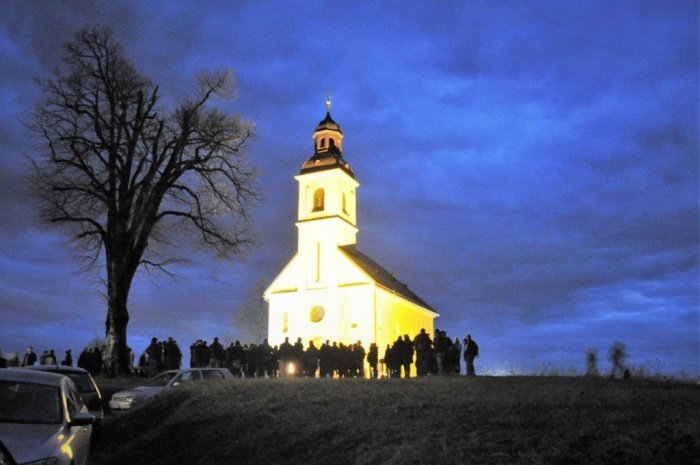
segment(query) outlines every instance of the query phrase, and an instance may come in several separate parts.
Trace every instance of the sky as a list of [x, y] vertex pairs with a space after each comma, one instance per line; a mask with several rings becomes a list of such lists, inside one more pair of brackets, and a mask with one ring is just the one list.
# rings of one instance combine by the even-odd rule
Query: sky
[[296, 173], [312, 152], [312, 130], [324, 117], [327, 88], [332, 91], [332, 115], [345, 134], [343, 151], [358, 178], [358, 248], [386, 267], [441, 314], [435, 324], [453, 337], [471, 334], [481, 347], [476, 371], [491, 374], [564, 374], [584, 372], [586, 348], [597, 349], [601, 370], [608, 371], [607, 350], [616, 340], [626, 344], [629, 366], [650, 373], [696, 378], [700, 376], [699, 261], [698, 3], [694, 1], [547, 2], [417, 1], [356, 2], [6, 1], [0, 15], [0, 350], [24, 352], [26, 346], [75, 352], [103, 336], [106, 305], [100, 274], [85, 272], [66, 233], [39, 223], [28, 180], [29, 158], [41, 150], [24, 124], [42, 94], [36, 82], [61, 65], [62, 47], [85, 25], [107, 25], [135, 67], [159, 85], [165, 104], [172, 108], [194, 89], [197, 73], [218, 68], [233, 68], [238, 83], [238, 100], [216, 104], [255, 123], [255, 137], [246, 154], [258, 171], [262, 197], [252, 214], [259, 244], [240, 260], [224, 261], [203, 249], [181, 250], [185, 262], [172, 269], [174, 276], [139, 273], [130, 292], [129, 344], [139, 356], [152, 337], [174, 337], [184, 349], [197, 339], [254, 342], [234, 321], [234, 314], [254, 300], [256, 289], [272, 280], [296, 249]]

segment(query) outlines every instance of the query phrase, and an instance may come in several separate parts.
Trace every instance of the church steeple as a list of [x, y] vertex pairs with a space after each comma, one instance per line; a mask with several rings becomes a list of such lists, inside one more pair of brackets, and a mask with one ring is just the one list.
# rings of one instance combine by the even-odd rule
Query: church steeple
[[354, 178], [354, 174], [350, 166], [342, 157], [343, 134], [340, 127], [333, 119], [330, 114], [331, 102], [330, 95], [326, 101], [327, 112], [325, 118], [319, 122], [313, 134], [314, 146], [314, 154], [302, 165], [301, 174], [314, 171], [337, 168], [341, 168], [348, 174]]
[[325, 118], [319, 122], [313, 134], [313, 138], [315, 142], [313, 155], [302, 165], [299, 175], [295, 177], [299, 183], [299, 202], [298, 219], [300, 248], [310, 241], [314, 243], [318, 241], [333, 247], [354, 243], [357, 231], [356, 200], [356, 190], [359, 185], [350, 166], [343, 157], [341, 152], [343, 135], [339, 125], [330, 116], [330, 95], [326, 102], [327, 113]]

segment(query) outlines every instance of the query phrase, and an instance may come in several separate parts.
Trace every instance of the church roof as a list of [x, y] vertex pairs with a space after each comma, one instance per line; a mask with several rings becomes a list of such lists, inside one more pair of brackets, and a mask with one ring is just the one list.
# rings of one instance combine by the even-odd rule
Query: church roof
[[310, 172], [326, 170], [336, 168], [340, 168], [352, 177], [355, 177], [351, 167], [344, 159], [339, 151], [331, 149], [325, 152], [316, 153], [305, 162], [301, 167], [300, 174], [310, 173]]
[[342, 133], [340, 127], [332, 118], [329, 111], [326, 116], [323, 120], [319, 122], [315, 130], [317, 132], [323, 130], [333, 130]]
[[434, 312], [435, 310], [428, 304], [412, 291], [409, 288], [406, 284], [398, 280], [394, 275], [384, 268], [371, 258], [363, 253], [357, 250], [354, 244], [352, 245], [340, 246], [339, 248], [376, 282], [377, 284], [398, 295], [422, 307]]

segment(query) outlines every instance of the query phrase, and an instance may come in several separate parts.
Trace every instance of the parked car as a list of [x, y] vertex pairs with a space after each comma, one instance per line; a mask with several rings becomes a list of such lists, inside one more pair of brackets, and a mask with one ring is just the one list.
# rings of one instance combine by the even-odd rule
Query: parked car
[[58, 465], [84, 465], [87, 461], [94, 416], [90, 414], [80, 398], [76, 386], [70, 378], [62, 375], [32, 370], [8, 368], [0, 370], [0, 439], [16, 462], [22, 464], [36, 463]]
[[186, 369], [165, 371], [150, 380], [147, 385], [137, 387], [132, 390], [122, 391], [113, 394], [109, 404], [111, 410], [117, 412], [127, 410], [142, 404], [156, 396], [165, 390], [181, 385], [196, 382], [220, 381], [234, 378], [230, 371], [224, 368], [197, 368], [193, 369]]
[[87, 370], [77, 367], [49, 365], [35, 365], [26, 367], [27, 369], [58, 373], [69, 377], [74, 383], [83, 402], [87, 407], [90, 413], [96, 417], [96, 423], [99, 424], [103, 420], [104, 414], [102, 403], [102, 397], [99, 389], [93, 378]]
[[0, 439], [0, 465], [17, 465], [17, 463], [7, 449], [2, 441]]

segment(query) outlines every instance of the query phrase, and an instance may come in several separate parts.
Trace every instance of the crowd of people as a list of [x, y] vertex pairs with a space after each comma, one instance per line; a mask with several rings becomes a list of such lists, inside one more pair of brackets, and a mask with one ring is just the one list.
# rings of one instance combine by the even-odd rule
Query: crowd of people
[[[458, 337], [451, 341], [445, 331], [435, 330], [433, 339], [423, 330], [413, 338], [405, 335], [386, 347], [381, 358], [377, 344], [373, 343], [366, 350], [360, 341], [350, 344], [326, 341], [318, 347], [312, 340], [305, 346], [300, 337], [293, 344], [288, 337], [278, 346], [271, 346], [266, 338], [261, 344], [242, 344], [238, 340], [225, 347], [216, 337], [210, 344], [200, 338], [190, 346], [190, 367], [226, 367], [237, 377], [328, 377], [347, 378], [351, 377], [390, 378], [410, 377], [412, 372], [419, 376], [461, 374], [461, 357], [465, 360], [469, 377], [475, 375], [473, 361], [478, 355], [478, 346], [469, 334], [461, 343]], [[180, 368], [182, 356], [179, 346], [171, 337], [165, 342], [160, 342], [154, 337], [140, 359], [137, 369], [151, 377], [162, 370]], [[365, 367], [369, 367], [369, 372], [365, 374]]]
[[[292, 344], [288, 338], [280, 345], [271, 346], [266, 338], [261, 344], [242, 344], [237, 340], [225, 348], [216, 336], [211, 344], [200, 338], [190, 346], [190, 367], [226, 367], [237, 377], [315, 377], [348, 378], [352, 377], [387, 378], [434, 375], [459, 375], [461, 371], [461, 359], [465, 361], [467, 376], [475, 376], [474, 360], [479, 354], [479, 347], [469, 334], [461, 342], [459, 338], [450, 339], [444, 331], [436, 329], [432, 338], [423, 330], [413, 338], [406, 334], [386, 346], [381, 357], [377, 345], [372, 342], [366, 351], [360, 340], [350, 345], [327, 340], [318, 347], [311, 340], [305, 348], [301, 337]], [[152, 377], [161, 371], [181, 368], [183, 355], [178, 343], [170, 336], [164, 342], [153, 337], [150, 344], [139, 358], [138, 364], [134, 366], [134, 352], [128, 347], [129, 364], [133, 374]], [[59, 363], [53, 349], [45, 350], [38, 355], [30, 345], [20, 361], [14, 352], [14, 363], [0, 357], [0, 367], [8, 366], [57, 365], [73, 366], [72, 350], [68, 349]], [[94, 376], [101, 374], [112, 375], [109, 362], [103, 359], [104, 346], [87, 346], [78, 357], [77, 366], [86, 369]], [[626, 347], [617, 341], [610, 349], [608, 357], [612, 365], [611, 378], [630, 378], [630, 370], [625, 365]], [[591, 348], [586, 352], [586, 376], [599, 376], [597, 351]]]

